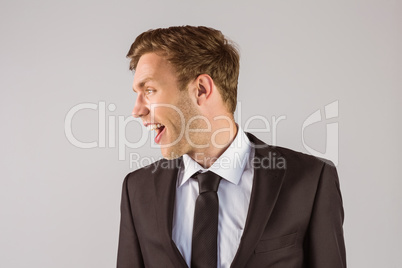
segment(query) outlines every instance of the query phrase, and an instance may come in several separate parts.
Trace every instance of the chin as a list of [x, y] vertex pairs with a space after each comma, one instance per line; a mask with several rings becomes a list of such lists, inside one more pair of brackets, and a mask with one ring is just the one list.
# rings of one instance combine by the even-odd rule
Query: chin
[[182, 140], [176, 144], [165, 148], [161, 148], [161, 152], [163, 157], [168, 160], [171, 160], [176, 159], [180, 157], [189, 152], [190, 149], [188, 145]]
[[161, 148], [162, 157], [168, 160], [173, 160], [178, 158], [185, 154], [188, 149], [188, 145], [185, 143], [183, 139], [182, 140], [167, 147], [163, 148]]

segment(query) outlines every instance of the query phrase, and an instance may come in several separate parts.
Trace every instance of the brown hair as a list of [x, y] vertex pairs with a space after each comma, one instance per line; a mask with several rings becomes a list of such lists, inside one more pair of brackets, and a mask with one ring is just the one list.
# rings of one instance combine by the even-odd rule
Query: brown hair
[[211, 76], [230, 112], [234, 113], [237, 101], [237, 88], [239, 72], [239, 53], [234, 44], [230, 41], [218, 30], [212, 28], [201, 26], [197, 27], [193, 26], [176, 26], [178, 27], [161, 28], [147, 31], [139, 35], [131, 46], [127, 56], [130, 60], [130, 70], [135, 70], [141, 56], [149, 52], [159, 53], [167, 59], [174, 67], [178, 75], [179, 90], [184, 90], [190, 81], [194, 79], [201, 74], [207, 74]]

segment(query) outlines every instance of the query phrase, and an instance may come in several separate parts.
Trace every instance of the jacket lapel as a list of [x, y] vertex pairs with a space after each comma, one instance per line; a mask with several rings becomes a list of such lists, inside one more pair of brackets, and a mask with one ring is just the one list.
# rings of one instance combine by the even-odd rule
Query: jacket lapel
[[181, 157], [174, 160], [161, 160], [159, 165], [153, 175], [153, 177], [155, 188], [155, 207], [157, 214], [158, 225], [161, 236], [162, 243], [165, 248], [165, 250], [175, 267], [187, 267], [187, 265], [172, 239], [172, 227], [174, 204], [175, 199], [177, 175], [182, 159]]
[[255, 147], [254, 172], [253, 184], [245, 227], [240, 243], [239, 247], [231, 266], [232, 268], [245, 267], [247, 261], [254, 250], [266, 226], [275, 204], [281, 188], [285, 170], [284, 168], [279, 168], [274, 165], [269, 165], [269, 161], [273, 164], [275, 159], [279, 159], [280, 155], [273, 147], [269, 146], [250, 134], [246, 133], [252, 143]]

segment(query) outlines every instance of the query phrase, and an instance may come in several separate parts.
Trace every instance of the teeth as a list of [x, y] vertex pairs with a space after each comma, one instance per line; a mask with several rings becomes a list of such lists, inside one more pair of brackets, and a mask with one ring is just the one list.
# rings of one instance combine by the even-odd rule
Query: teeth
[[163, 126], [164, 125], [157, 123], [159, 124], [151, 124], [147, 126], [147, 130], [149, 130], [149, 131], [157, 129]]

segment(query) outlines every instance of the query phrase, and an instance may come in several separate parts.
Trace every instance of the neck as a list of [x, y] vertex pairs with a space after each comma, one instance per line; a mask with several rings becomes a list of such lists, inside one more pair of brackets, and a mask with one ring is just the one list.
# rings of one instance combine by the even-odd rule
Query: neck
[[[208, 139], [209, 140], [207, 148], [195, 148], [192, 152], [187, 154], [204, 168], [208, 168], [223, 154], [233, 141], [237, 135], [238, 129], [233, 118], [230, 120], [216, 120], [221, 121], [220, 124], [216, 124], [211, 127], [211, 132], [209, 132]], [[207, 134], [206, 132], [202, 134]]]

